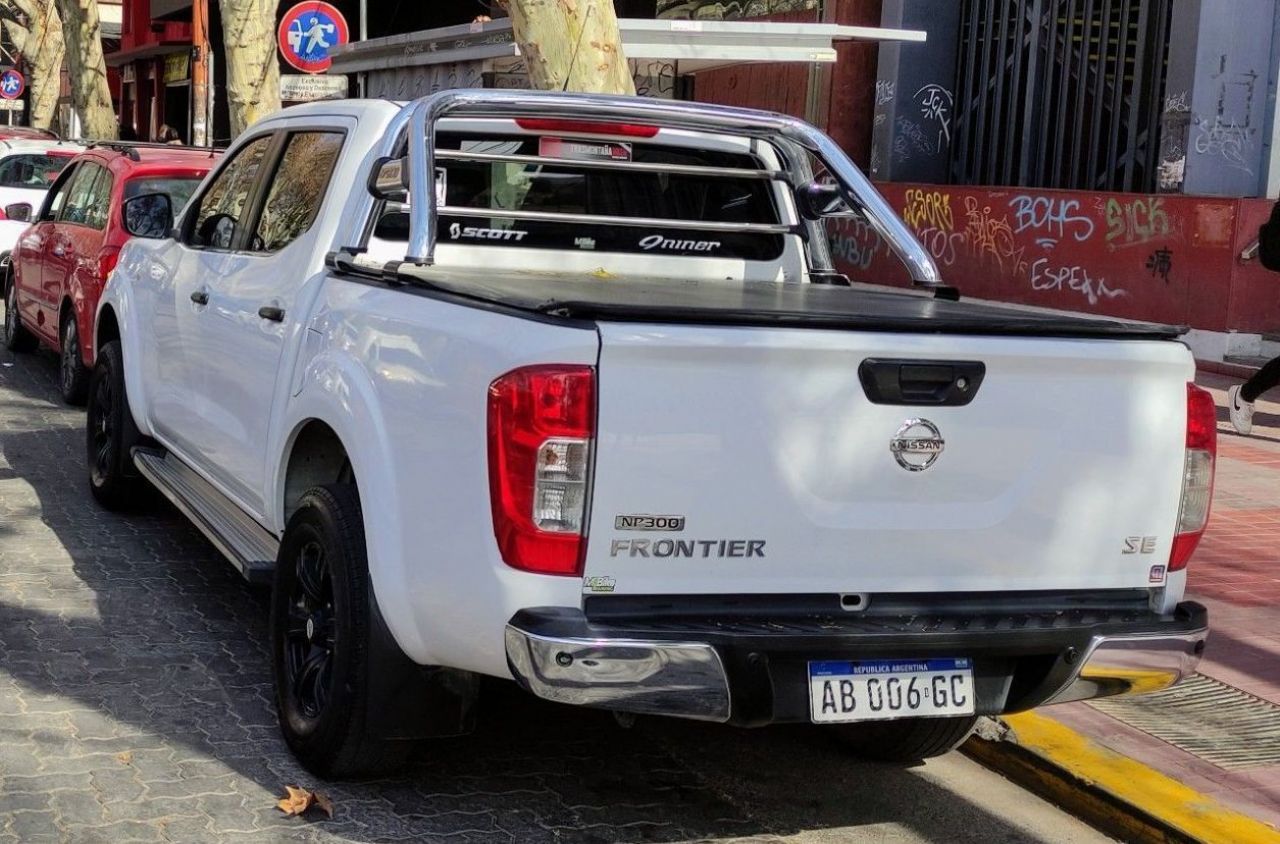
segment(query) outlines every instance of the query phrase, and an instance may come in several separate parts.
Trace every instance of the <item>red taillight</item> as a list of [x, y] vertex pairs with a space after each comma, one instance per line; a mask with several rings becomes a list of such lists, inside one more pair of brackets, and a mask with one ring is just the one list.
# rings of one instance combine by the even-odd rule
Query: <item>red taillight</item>
[[1188, 382], [1187, 389], [1187, 416], [1183, 482], [1178, 524], [1174, 539], [1168, 569], [1173, 572], [1185, 568], [1201, 539], [1209, 518], [1214, 478], [1217, 436], [1217, 418], [1216, 403], [1209, 392]]
[[120, 248], [116, 247], [104, 247], [99, 254], [98, 263], [98, 278], [105, 282], [118, 263]]
[[584, 537], [586, 502], [595, 419], [595, 369], [586, 366], [546, 365], [519, 368], [498, 378], [490, 386], [488, 400], [488, 427], [490, 492], [495, 535], [504, 562], [515, 568], [545, 574], [580, 575], [586, 546]]
[[592, 122], [538, 118], [517, 118], [515, 122], [521, 128], [531, 131], [539, 131], [577, 133], [630, 137], [651, 138], [657, 135], [659, 128], [655, 126], [624, 123]]

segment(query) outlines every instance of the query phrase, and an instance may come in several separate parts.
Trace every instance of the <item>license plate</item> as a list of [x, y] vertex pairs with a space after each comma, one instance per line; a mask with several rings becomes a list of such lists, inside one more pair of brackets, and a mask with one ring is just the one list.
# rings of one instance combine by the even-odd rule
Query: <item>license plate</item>
[[974, 691], [971, 659], [939, 659], [878, 661], [815, 661], [808, 664], [812, 722], [830, 723], [917, 717], [937, 717], [971, 715], [975, 712]]

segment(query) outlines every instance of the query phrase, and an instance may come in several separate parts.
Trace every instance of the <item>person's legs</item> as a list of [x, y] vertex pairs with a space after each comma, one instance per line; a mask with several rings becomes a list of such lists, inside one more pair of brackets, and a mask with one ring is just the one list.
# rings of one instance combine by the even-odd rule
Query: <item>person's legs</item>
[[1280, 384], [1280, 356], [1271, 360], [1266, 364], [1240, 388], [1239, 394], [1242, 401], [1254, 403], [1260, 395], [1270, 389]]

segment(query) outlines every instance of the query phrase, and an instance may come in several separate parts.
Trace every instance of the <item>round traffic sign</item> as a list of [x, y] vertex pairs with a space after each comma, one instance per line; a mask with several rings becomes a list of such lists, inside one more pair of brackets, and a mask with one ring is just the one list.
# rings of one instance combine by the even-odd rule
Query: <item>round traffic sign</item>
[[316, 0], [309, 0], [298, 4], [289, 9], [282, 18], [278, 31], [279, 47], [286, 61], [295, 68], [306, 73], [322, 73], [331, 66], [330, 51], [335, 47], [349, 42], [349, 31], [347, 23], [341, 12], [329, 3]]
[[15, 69], [9, 68], [0, 73], [0, 98], [12, 100], [21, 97], [25, 90], [25, 80], [22, 74]]

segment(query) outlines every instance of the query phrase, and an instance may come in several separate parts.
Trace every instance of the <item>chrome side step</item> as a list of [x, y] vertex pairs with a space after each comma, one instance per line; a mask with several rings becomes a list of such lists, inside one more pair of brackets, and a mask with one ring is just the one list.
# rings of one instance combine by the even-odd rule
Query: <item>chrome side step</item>
[[132, 453], [134, 462], [141, 474], [166, 496], [218, 548], [249, 582], [265, 584], [271, 581], [279, 544], [278, 540], [219, 491], [175, 457], [153, 449], [135, 448]]

